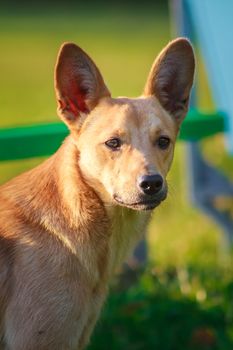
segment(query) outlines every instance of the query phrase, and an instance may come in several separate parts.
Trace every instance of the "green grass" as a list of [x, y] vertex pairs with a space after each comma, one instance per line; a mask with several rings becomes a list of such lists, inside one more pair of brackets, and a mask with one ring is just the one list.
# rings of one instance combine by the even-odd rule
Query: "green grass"
[[[146, 271], [139, 279], [137, 284], [126, 290], [113, 289], [111, 296], [100, 321], [90, 349], [150, 349], [175, 350], [210, 349], [229, 350], [233, 348], [233, 330], [231, 301], [233, 297], [231, 260], [221, 255], [222, 236], [218, 227], [210, 220], [190, 205], [187, 192], [188, 172], [185, 151], [185, 144], [180, 142], [176, 148], [175, 160], [169, 177], [170, 193], [167, 200], [153, 215], [148, 234], [150, 263]], [[0, 32], [1, 52], [0, 59], [1, 79], [0, 92], [1, 110], [0, 127], [56, 120], [56, 107], [53, 89], [53, 69], [58, 49], [63, 41], [75, 41], [88, 52], [100, 68], [113, 95], [140, 95], [151, 65], [156, 55], [169, 39], [169, 17], [154, 5], [133, 11], [126, 8], [121, 11], [116, 7], [111, 10], [94, 9], [90, 12], [80, 8], [48, 10], [46, 14], [42, 11], [28, 13], [24, 11], [18, 13], [0, 12]], [[232, 162], [225, 152], [221, 135], [204, 141], [203, 148], [207, 158], [232, 177]], [[37, 164], [41, 159], [0, 164], [0, 182], [3, 182], [17, 174]], [[206, 109], [214, 107], [209, 93], [199, 95], [201, 106]], [[206, 91], [206, 79], [201, 65], [201, 91]]]
[[[147, 349], [180, 350], [231, 350], [233, 345], [233, 335], [232, 331], [233, 313], [232, 305], [233, 289], [232, 278], [226, 278], [226, 273], [212, 268], [206, 268], [201, 273], [193, 266], [181, 269], [170, 268], [164, 270], [157, 266], [143, 273], [137, 284], [121, 292], [116, 290], [112, 292], [95, 332], [89, 350], [108, 350], [110, 346], [114, 350], [124, 349], [141, 350]], [[210, 275], [214, 280], [209, 280]]]

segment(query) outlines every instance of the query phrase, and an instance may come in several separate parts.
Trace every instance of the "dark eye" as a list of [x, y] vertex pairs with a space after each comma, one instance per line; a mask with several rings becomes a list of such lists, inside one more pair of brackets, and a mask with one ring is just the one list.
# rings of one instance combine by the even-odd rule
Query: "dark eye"
[[112, 149], [115, 150], [119, 149], [121, 145], [121, 140], [118, 138], [113, 138], [105, 142], [105, 144], [107, 147]]
[[167, 137], [163, 136], [159, 138], [157, 142], [157, 146], [158, 145], [160, 149], [164, 150], [168, 148], [170, 144], [170, 139]]

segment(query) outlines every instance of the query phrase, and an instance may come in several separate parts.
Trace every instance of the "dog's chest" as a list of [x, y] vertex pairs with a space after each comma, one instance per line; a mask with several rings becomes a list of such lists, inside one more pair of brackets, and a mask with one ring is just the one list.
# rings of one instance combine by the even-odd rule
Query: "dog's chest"
[[139, 212], [124, 208], [121, 207], [116, 209], [113, 216], [112, 221], [111, 235], [109, 245], [109, 274], [113, 275], [117, 268], [119, 268], [129, 255], [139, 240], [145, 233], [149, 217], [149, 214], [146, 212]]

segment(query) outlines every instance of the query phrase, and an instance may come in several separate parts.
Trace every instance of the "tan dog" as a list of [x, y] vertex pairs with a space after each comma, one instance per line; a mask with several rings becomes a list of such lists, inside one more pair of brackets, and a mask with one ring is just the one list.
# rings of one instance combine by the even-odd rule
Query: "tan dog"
[[71, 134], [57, 152], [40, 166], [19, 176], [1, 187], [0, 196], [0, 349], [15, 350], [55, 350], [82, 349], [86, 346], [107, 294], [109, 279], [144, 232], [150, 211], [162, 202], [167, 195], [166, 176], [172, 161], [175, 141], [181, 123], [187, 112], [194, 71], [194, 57], [192, 47], [186, 39], [181, 38], [170, 43], [161, 53], [153, 65], [142, 96], [138, 98], [112, 98], [99, 71], [92, 60], [77, 46], [70, 43], [64, 44], [59, 53], [55, 74], [55, 83], [59, 115], [68, 126]]

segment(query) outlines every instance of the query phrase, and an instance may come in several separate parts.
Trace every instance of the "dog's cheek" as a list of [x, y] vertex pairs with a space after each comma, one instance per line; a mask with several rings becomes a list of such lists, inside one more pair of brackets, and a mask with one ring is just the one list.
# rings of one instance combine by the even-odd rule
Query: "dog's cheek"
[[[139, 173], [141, 173], [142, 162], [136, 157], [132, 154], [126, 152], [118, 153], [114, 151], [110, 158], [115, 157], [114, 161], [109, 161], [108, 166], [106, 163], [106, 169], [104, 179], [108, 191], [112, 196], [116, 195], [122, 199], [123, 201], [130, 202], [132, 198], [137, 199], [137, 177]], [[108, 175], [111, 174], [111, 176]]]
[[106, 159], [105, 153], [101, 146], [97, 145], [93, 145], [90, 147], [88, 146], [92, 144], [91, 142], [87, 142], [86, 147], [82, 147], [80, 150], [80, 157], [79, 162], [80, 168], [85, 178], [86, 177], [87, 177], [93, 181], [103, 183], [105, 176], [106, 178], [105, 173], [109, 173], [108, 168], [109, 170], [110, 166], [108, 159]]
[[98, 164], [97, 159], [96, 159], [94, 150], [87, 147], [84, 147], [80, 149], [79, 164], [80, 169], [85, 179], [86, 178], [90, 178], [88, 179], [94, 178], [98, 178], [99, 174], [98, 173]]
[[173, 161], [174, 153], [174, 148], [172, 148], [164, 157], [164, 165], [163, 169], [165, 178], [168, 173], [171, 167]]
[[116, 158], [118, 158], [118, 155], [114, 152], [110, 152], [107, 150], [102, 150], [102, 152], [100, 152], [95, 156], [99, 158], [98, 159], [99, 177], [99, 180], [102, 184], [107, 192], [111, 195], [112, 197], [115, 191], [115, 182], [119, 180], [118, 162], [116, 162]]

